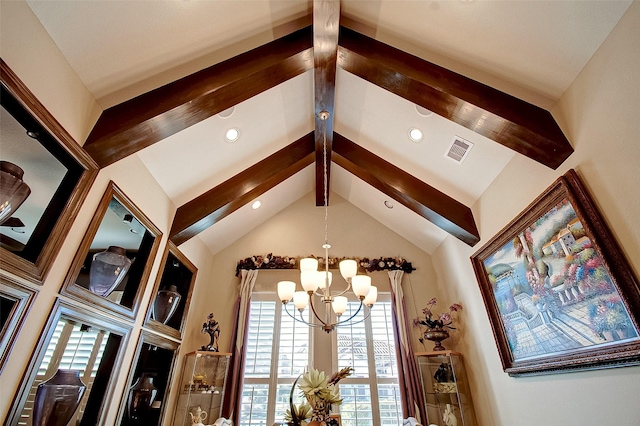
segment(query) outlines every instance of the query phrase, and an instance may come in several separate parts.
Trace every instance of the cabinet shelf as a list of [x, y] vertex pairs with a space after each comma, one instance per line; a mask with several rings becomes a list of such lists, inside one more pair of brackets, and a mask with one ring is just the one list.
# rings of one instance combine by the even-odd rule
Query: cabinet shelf
[[175, 413], [172, 426], [185, 426], [192, 425], [190, 413], [195, 415], [198, 408], [207, 413], [205, 424], [211, 424], [220, 417], [225, 388], [227, 372], [231, 354], [227, 353], [203, 351], [196, 351], [186, 354], [179, 384], [180, 392], [177, 399]]
[[[427, 423], [442, 426], [448, 426], [452, 424], [459, 426], [477, 426], [466, 373], [461, 354], [450, 350], [442, 351], [416, 353], [417, 362], [420, 373], [427, 414]], [[456, 417], [456, 423], [447, 423], [443, 418], [447, 416]]]

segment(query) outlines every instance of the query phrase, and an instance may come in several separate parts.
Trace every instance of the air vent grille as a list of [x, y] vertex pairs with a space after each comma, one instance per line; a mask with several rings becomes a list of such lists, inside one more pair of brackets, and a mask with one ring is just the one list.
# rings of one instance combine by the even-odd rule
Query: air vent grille
[[457, 136], [455, 136], [450, 146], [448, 151], [445, 156], [453, 160], [458, 163], [462, 163], [466, 158], [468, 156], [469, 152], [473, 146], [473, 143]]

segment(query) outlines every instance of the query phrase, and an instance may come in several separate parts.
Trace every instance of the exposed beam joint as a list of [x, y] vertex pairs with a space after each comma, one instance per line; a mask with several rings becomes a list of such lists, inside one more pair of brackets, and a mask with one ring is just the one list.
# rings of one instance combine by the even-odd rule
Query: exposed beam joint
[[104, 167], [191, 126], [313, 68], [312, 28], [307, 27], [262, 46], [141, 95], [104, 111], [85, 143], [84, 148], [100, 166]]
[[334, 133], [334, 162], [387, 195], [467, 244], [473, 247], [480, 239], [471, 209], [461, 203], [363, 148], [337, 133]]
[[[329, 189], [331, 154], [333, 135], [335, 86], [337, 59], [340, 10], [340, 0], [314, 0], [313, 6], [314, 60], [315, 115], [316, 188], [316, 205], [321, 206], [325, 204], [324, 181], [324, 167], [323, 144], [326, 137], [327, 153], [327, 184]], [[319, 117], [320, 111], [328, 111], [329, 119], [323, 120]], [[327, 191], [327, 202], [329, 196]]]
[[478, 82], [421, 59], [341, 26], [338, 56], [338, 65], [345, 70], [408, 100], [554, 169], [564, 162], [574, 150], [553, 117], [548, 111]]
[[312, 132], [289, 145], [178, 208], [172, 226], [169, 237], [172, 242], [179, 245], [208, 228], [265, 192], [292, 176], [314, 162], [314, 134]]

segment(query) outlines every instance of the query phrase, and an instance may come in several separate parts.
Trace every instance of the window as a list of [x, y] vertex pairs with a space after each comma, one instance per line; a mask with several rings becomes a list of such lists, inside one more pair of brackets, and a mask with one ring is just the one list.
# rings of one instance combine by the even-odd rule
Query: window
[[[359, 312], [355, 319], [361, 319], [350, 325], [336, 328], [335, 335], [337, 342], [337, 369], [351, 366], [355, 369], [353, 374], [339, 383], [343, 404], [339, 407], [343, 426], [378, 426], [402, 424], [402, 415], [398, 377], [397, 362], [393, 326], [391, 304], [389, 296], [380, 294], [370, 316], [365, 321], [363, 311]], [[359, 303], [350, 302], [344, 316], [350, 315], [357, 310]]]
[[[240, 417], [240, 426], [272, 425], [275, 421], [283, 421], [283, 414], [288, 408], [289, 395], [294, 381], [310, 363], [310, 342], [313, 332], [324, 333], [321, 329], [311, 328], [290, 318], [275, 294], [254, 294], [251, 301], [247, 331], [247, 345]], [[335, 370], [349, 366], [354, 368], [354, 375], [340, 382], [340, 391], [344, 401], [339, 408], [343, 426], [381, 426], [402, 424], [402, 416], [390, 297], [381, 294], [369, 318], [364, 321], [364, 312], [359, 313], [354, 324], [337, 328], [332, 334], [334, 341], [333, 365]], [[358, 303], [349, 303], [345, 318], [357, 309]], [[299, 403], [299, 392], [294, 392], [294, 399]]]
[[247, 345], [240, 417], [240, 426], [271, 425], [276, 421], [283, 421], [283, 416], [288, 406], [290, 391], [294, 381], [307, 367], [309, 363], [310, 330], [308, 326], [292, 319], [282, 307], [275, 294], [254, 294], [251, 301], [247, 331]]

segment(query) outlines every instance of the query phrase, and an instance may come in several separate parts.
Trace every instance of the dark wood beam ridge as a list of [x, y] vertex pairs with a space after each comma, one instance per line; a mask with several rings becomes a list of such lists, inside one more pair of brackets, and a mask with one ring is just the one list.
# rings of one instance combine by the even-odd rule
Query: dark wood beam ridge
[[551, 114], [543, 109], [483, 84], [453, 72], [341, 26], [338, 55], [338, 65], [345, 70], [408, 100], [554, 169], [564, 162], [574, 150]]
[[471, 209], [445, 194], [379, 157], [337, 133], [334, 133], [334, 162], [356, 176], [410, 209], [442, 229], [469, 245], [474, 246], [480, 239]]
[[[316, 206], [324, 205], [324, 182], [323, 143], [326, 136], [327, 148], [327, 173], [328, 185], [330, 181], [331, 151], [333, 136], [335, 85], [339, 28], [340, 8], [340, 0], [314, 0], [313, 16], [314, 50], [314, 79], [315, 101], [315, 135], [316, 169], [315, 173], [316, 179]], [[322, 120], [318, 115], [323, 111], [327, 111], [329, 116], [328, 120]]]
[[100, 166], [104, 167], [229, 108], [313, 68], [312, 27], [307, 27], [247, 52], [146, 93], [104, 111], [87, 139], [84, 148]]
[[314, 162], [314, 134], [312, 132], [303, 137], [257, 163], [247, 169], [178, 208], [172, 226], [169, 237], [172, 242], [179, 245], [211, 226], [257, 197], [295, 174]]

